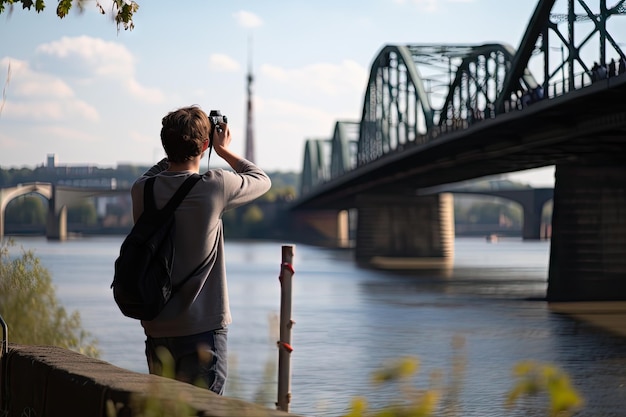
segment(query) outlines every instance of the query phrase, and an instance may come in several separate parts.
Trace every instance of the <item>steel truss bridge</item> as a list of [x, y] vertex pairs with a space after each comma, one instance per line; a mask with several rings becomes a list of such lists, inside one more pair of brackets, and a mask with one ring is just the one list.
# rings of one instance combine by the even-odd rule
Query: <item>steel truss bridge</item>
[[452, 257], [454, 231], [450, 226], [451, 199], [443, 194], [424, 196], [423, 189], [487, 176], [555, 165], [554, 205], [547, 299], [555, 300], [626, 300], [626, 152], [626, 57], [623, 44], [626, 37], [626, 0], [539, 0], [517, 49], [502, 43], [445, 45], [421, 44], [383, 46], [372, 62], [360, 121], [336, 121], [332, 139], [306, 141], [300, 194], [290, 207], [297, 224], [303, 224], [302, 235], [311, 230], [323, 231], [341, 245], [345, 243], [345, 211], [357, 212], [355, 247], [356, 261], [392, 265], [399, 259], [448, 259]]
[[[372, 62], [360, 121], [337, 121], [331, 139], [310, 139], [305, 145], [300, 196], [294, 207], [303, 208], [331, 204], [349, 207], [354, 196], [372, 187], [407, 186], [415, 188], [558, 164], [595, 151], [594, 146], [623, 150], [624, 113], [621, 106], [612, 105], [624, 100], [624, 73], [619, 64], [626, 59], [619, 35], [625, 37], [626, 16], [626, 0], [621, 0], [609, 7], [607, 0], [542, 0], [537, 5], [518, 49], [505, 44], [459, 45], [385, 45]], [[577, 122], [585, 129], [604, 130], [601, 138], [592, 144], [577, 141], [572, 137], [584, 133], [572, 128], [572, 122]], [[600, 77], [593, 63], [603, 63], [607, 72], [612, 59], [616, 63], [612, 77]], [[450, 165], [457, 165], [463, 169], [449, 169]]]

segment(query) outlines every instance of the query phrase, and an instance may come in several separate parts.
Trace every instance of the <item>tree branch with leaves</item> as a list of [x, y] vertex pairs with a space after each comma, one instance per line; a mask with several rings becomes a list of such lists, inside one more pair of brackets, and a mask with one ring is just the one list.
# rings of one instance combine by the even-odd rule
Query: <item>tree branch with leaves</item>
[[[135, 1], [129, 0], [112, 0], [111, 9], [112, 15], [117, 25], [118, 29], [123, 26], [125, 30], [131, 30], [134, 28], [133, 17], [140, 6]], [[16, 4], [21, 4], [23, 9], [31, 10], [32, 7], [38, 14], [45, 9], [46, 5], [44, 0], [0, 0], [0, 15], [6, 11], [10, 14]], [[59, 0], [57, 6], [56, 13], [59, 18], [64, 18], [72, 8], [76, 8], [81, 14], [85, 9], [85, 4], [90, 0]], [[101, 14], [106, 14], [105, 8], [100, 1], [96, 1], [96, 6]]]

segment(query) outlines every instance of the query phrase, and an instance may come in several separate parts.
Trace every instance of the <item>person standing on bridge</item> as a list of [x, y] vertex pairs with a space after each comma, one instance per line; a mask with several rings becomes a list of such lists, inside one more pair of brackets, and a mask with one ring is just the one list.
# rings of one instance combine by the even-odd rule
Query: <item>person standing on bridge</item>
[[170, 112], [162, 119], [161, 142], [167, 156], [136, 180], [131, 189], [134, 220], [138, 219], [144, 209], [143, 190], [147, 179], [155, 175], [154, 194], [157, 209], [162, 208], [188, 176], [199, 173], [201, 159], [210, 146], [234, 171], [210, 169], [204, 173], [175, 211], [176, 231], [172, 280], [174, 285], [191, 275], [172, 297], [163, 310], [154, 320], [141, 322], [146, 336], [146, 355], [150, 374], [162, 374], [169, 364], [162, 362], [164, 352], [170, 352], [176, 379], [205, 387], [218, 394], [223, 394], [227, 373], [227, 327], [231, 322], [226, 275], [222, 215], [225, 211], [250, 202], [267, 192], [271, 185], [269, 177], [257, 166], [229, 150], [232, 137], [228, 126], [224, 121], [213, 125], [205, 112], [195, 105]]

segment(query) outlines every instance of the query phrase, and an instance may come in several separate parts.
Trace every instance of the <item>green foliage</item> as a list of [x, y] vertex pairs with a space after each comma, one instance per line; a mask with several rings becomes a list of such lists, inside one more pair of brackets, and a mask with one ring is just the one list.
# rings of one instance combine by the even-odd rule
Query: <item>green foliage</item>
[[[157, 380], [149, 384], [147, 393], [140, 394], [132, 394], [128, 405], [134, 417], [185, 417], [197, 415], [197, 412], [188, 404], [190, 399], [182, 390], [180, 391], [171, 392], [171, 388], [166, 388], [162, 382]], [[162, 376], [174, 379], [174, 362], [173, 358], [167, 349], [161, 348], [157, 353], [163, 365]], [[111, 400], [107, 400], [106, 409], [106, 413], [107, 417], [115, 417], [128, 415], [129, 410], [125, 409], [124, 404], [120, 403], [116, 403]]]
[[[163, 380], [154, 379], [149, 384], [145, 394], [131, 394], [128, 406], [107, 399], [106, 412], [106, 417], [117, 417], [132, 415], [138, 417], [187, 417], [199, 415], [198, 411], [189, 405], [190, 399], [188, 394], [182, 390], [172, 389], [172, 385], [165, 385]], [[275, 404], [276, 390], [266, 388], [275, 385], [273, 380], [277, 372], [277, 367], [275, 355], [266, 362], [262, 381], [254, 395], [254, 403], [268, 408]], [[156, 351], [161, 367], [154, 372], [168, 379], [175, 379], [175, 361], [170, 352], [165, 347], [158, 347]], [[279, 337], [280, 318], [274, 314], [268, 316], [269, 326], [269, 338], [270, 342], [273, 346]], [[200, 347], [197, 352], [201, 361], [209, 363], [212, 359], [210, 351]], [[224, 409], [218, 415], [229, 416], [249, 415], [247, 413], [241, 414], [241, 410], [235, 409]], [[238, 391], [237, 378], [228, 377], [227, 384], [229, 393]], [[235, 374], [237, 362], [235, 357], [228, 358], [229, 376]], [[207, 389], [205, 382], [200, 378], [192, 384], [201, 388]], [[230, 397], [237, 398], [237, 395], [229, 394]], [[259, 416], [264, 414], [252, 413]], [[269, 416], [275, 413], [268, 413]]]
[[114, 8], [118, 9], [115, 16], [115, 20], [118, 25], [122, 24], [126, 30], [135, 28], [132, 20], [132, 18], [135, 12], [137, 12], [139, 5], [133, 1], [128, 2], [124, 0], [113, 0]]
[[281, 202], [286, 202], [294, 200], [296, 197], [296, 192], [294, 186], [277, 186], [272, 183], [272, 188], [265, 194], [259, 200], [270, 203]]
[[[123, 26], [125, 30], [134, 29], [133, 17], [140, 6], [134, 1], [118, 0], [113, 0], [112, 9], [113, 15], [118, 27]], [[14, 4], [21, 4], [23, 9], [30, 9], [34, 6], [37, 13], [42, 12], [46, 6], [44, 0], [36, 0], [34, 3], [33, 0], [0, 0], [0, 13], [4, 12], [8, 6], [9, 13], [12, 11]], [[59, 0], [57, 6], [56, 13], [59, 18], [64, 18], [74, 6], [82, 13], [86, 4], [90, 0]], [[102, 15], [106, 13], [100, 1], [96, 1], [96, 6]]]
[[82, 201], [75, 205], [68, 207], [67, 215], [67, 219], [68, 223], [79, 223], [83, 225], [92, 226], [96, 224], [98, 220], [97, 217], [97, 212], [95, 207], [92, 201]]
[[[441, 389], [431, 382], [431, 388], [424, 390], [411, 386], [410, 381], [419, 369], [419, 360], [414, 357], [403, 357], [384, 365], [380, 370], [373, 373], [372, 378], [374, 384], [398, 384], [402, 398], [390, 404], [379, 410], [369, 410], [367, 400], [362, 397], [353, 398], [349, 412], [343, 417], [425, 417], [432, 416], [436, 409], [441, 395]], [[433, 381], [437, 379], [435, 373]]]
[[503, 217], [507, 219], [514, 225], [520, 225], [522, 221], [522, 211], [520, 206], [508, 202], [502, 203], [488, 201], [484, 202], [478, 202], [466, 207], [457, 206], [455, 209], [455, 221], [459, 223], [482, 224], [499, 224]]
[[82, 330], [80, 317], [78, 312], [68, 313], [58, 302], [49, 271], [42, 266], [38, 258], [34, 256], [33, 251], [22, 251], [21, 256], [12, 257], [9, 252], [9, 248], [13, 246], [12, 240], [5, 240], [0, 247], [0, 313], [9, 326], [10, 342], [34, 345], [53, 345], [73, 350], [94, 357], [98, 357], [99, 353], [96, 347], [96, 341], [91, 339], [90, 334]]
[[515, 366], [513, 372], [517, 382], [509, 394], [506, 402], [507, 406], [512, 407], [519, 400], [523, 397], [531, 396], [535, 396], [542, 393], [547, 394], [549, 398], [549, 403], [548, 416], [553, 417], [567, 417], [571, 416], [581, 408], [583, 404], [583, 400], [581, 396], [571, 384], [569, 376], [561, 370], [552, 365], [531, 361], [523, 361]]
[[5, 8], [7, 4], [12, 7], [14, 3], [22, 3], [22, 9], [30, 9], [34, 4], [37, 12], [42, 12], [45, 6], [43, 0], [36, 0], [35, 4], [32, 0], [0, 0], [0, 13], [4, 12]]
[[[69, 12], [72, 6], [72, 0], [59, 0], [57, 8], [57, 14], [60, 18], [64, 18]], [[42, 3], [43, 5], [43, 0]]]
[[244, 213], [243, 218], [244, 223], [249, 224], [257, 224], [263, 221], [263, 212], [257, 205], [253, 204], [247, 207]]
[[27, 195], [22, 197], [14, 199], [7, 205], [5, 215], [5, 222], [8, 224], [33, 225], [44, 225], [46, 220], [46, 214], [48, 210], [44, 203], [44, 201], [41, 197], [32, 195]]
[[[450, 383], [447, 387], [442, 384], [441, 373], [433, 372], [428, 389], [417, 389], [411, 385], [411, 381], [419, 370], [419, 360], [414, 357], [404, 357], [388, 363], [372, 374], [372, 381], [377, 386], [384, 384], [395, 384], [400, 397], [379, 410], [370, 410], [366, 399], [362, 397], [353, 398], [349, 411], [342, 417], [431, 417], [439, 415], [438, 410], [439, 404], [455, 403], [459, 394], [461, 382], [464, 378], [465, 363], [464, 342], [463, 338], [455, 338], [452, 344], [454, 353], [452, 358]], [[583, 401], [581, 396], [573, 387], [567, 374], [552, 365], [529, 361], [524, 361], [514, 365], [513, 372], [516, 380], [505, 401], [505, 406], [510, 409], [523, 398], [542, 394], [548, 398], [548, 405], [545, 412], [533, 412], [532, 415], [544, 415], [548, 417], [570, 417], [582, 407]], [[442, 410], [444, 415], [448, 415], [446, 410]]]
[[297, 189], [299, 188], [300, 178], [301, 174], [294, 172], [267, 172], [272, 181], [272, 189], [276, 190], [280, 190], [289, 189], [295, 194]]
[[517, 203], [498, 198], [492, 199], [483, 197], [469, 196], [455, 197], [454, 208], [454, 216], [455, 224], [460, 225], [497, 225], [511, 229], [521, 229], [523, 222], [523, 214], [522, 207]]
[[412, 357], [405, 357], [391, 362], [384, 367], [374, 372], [372, 376], [373, 381], [377, 384], [380, 384], [397, 380], [405, 380], [416, 374], [419, 368], [419, 359]]
[[[185, 417], [197, 415], [196, 411], [192, 407], [188, 405], [189, 399], [183, 391], [171, 392], [171, 389], [165, 387], [162, 381], [155, 380], [154, 382], [149, 384], [148, 391], [142, 395], [136, 394], [131, 395], [129, 406], [133, 416], [140, 417]], [[175, 373], [174, 359], [170, 353], [166, 348], [161, 347], [156, 351], [162, 366], [160, 374], [164, 377], [174, 379]], [[119, 415], [127, 415], [128, 411], [123, 409], [123, 404], [119, 403], [115, 403], [111, 400], [107, 400], [106, 409], [107, 417], [115, 417]]]

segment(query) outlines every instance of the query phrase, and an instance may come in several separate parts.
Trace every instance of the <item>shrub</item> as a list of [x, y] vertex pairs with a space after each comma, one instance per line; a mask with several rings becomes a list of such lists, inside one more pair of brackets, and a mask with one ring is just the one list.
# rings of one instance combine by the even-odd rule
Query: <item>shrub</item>
[[9, 250], [14, 245], [11, 240], [6, 240], [0, 244], [0, 313], [9, 326], [10, 342], [33, 345], [53, 345], [73, 350], [92, 357], [98, 357], [99, 353], [96, 346], [97, 342], [91, 338], [90, 334], [82, 329], [80, 317], [78, 311], [68, 314], [58, 301], [49, 271], [40, 264], [40, 260], [30, 251], [23, 250], [20, 256], [11, 256]]

